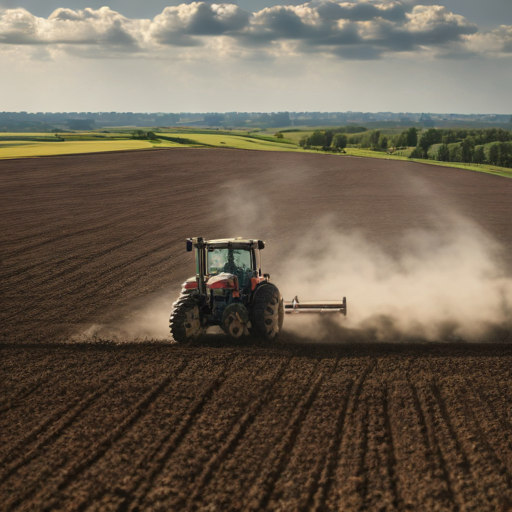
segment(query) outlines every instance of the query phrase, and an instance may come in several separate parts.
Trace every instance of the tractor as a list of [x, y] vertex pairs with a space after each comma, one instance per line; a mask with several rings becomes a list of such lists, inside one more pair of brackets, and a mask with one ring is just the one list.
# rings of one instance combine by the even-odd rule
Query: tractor
[[292, 301], [285, 302], [276, 286], [270, 282], [270, 274], [262, 274], [260, 252], [265, 246], [265, 242], [261, 240], [238, 238], [207, 240], [201, 237], [186, 239], [186, 248], [189, 253], [195, 249], [196, 275], [183, 283], [180, 297], [174, 302], [169, 324], [171, 334], [176, 343], [186, 343], [204, 334], [209, 327], [218, 326], [227, 334], [235, 338], [250, 334], [265, 340], [274, 340], [282, 328], [285, 314], [304, 313], [340, 313], [346, 316], [347, 306], [345, 296], [342, 302], [299, 302], [297, 295]]

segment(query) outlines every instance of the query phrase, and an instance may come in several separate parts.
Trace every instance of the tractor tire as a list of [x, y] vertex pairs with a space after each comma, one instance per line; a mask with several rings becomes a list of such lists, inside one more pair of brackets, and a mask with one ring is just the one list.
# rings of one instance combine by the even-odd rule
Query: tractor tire
[[204, 333], [204, 329], [202, 328], [199, 310], [199, 301], [193, 296], [185, 295], [179, 297], [177, 301], [173, 304], [173, 308], [169, 322], [170, 332], [175, 342], [181, 344], [189, 342], [197, 338]]
[[265, 284], [257, 291], [253, 299], [250, 318], [251, 320], [251, 333], [266, 340], [271, 340], [276, 338], [282, 328], [284, 319], [284, 307], [283, 300], [279, 291], [275, 285], [271, 284]]

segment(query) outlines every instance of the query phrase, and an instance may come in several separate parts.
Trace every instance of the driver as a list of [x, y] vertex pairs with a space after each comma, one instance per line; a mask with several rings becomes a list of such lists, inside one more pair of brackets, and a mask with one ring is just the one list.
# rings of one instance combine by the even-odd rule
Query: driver
[[234, 274], [238, 271], [238, 268], [235, 263], [234, 258], [234, 251], [229, 249], [228, 254], [228, 260], [224, 266], [223, 268], [223, 272]]

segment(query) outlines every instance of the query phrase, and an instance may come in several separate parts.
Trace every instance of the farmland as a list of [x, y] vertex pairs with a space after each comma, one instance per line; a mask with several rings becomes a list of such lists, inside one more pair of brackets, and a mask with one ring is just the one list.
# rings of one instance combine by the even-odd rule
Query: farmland
[[[289, 132], [285, 131], [282, 138], [275, 137], [277, 131], [269, 129], [251, 133], [243, 129], [222, 131], [209, 129], [183, 128], [169, 128], [157, 130], [156, 134], [128, 128], [118, 128], [110, 130], [79, 132], [45, 133], [0, 133], [0, 159], [27, 158], [42, 156], [51, 156], [118, 151], [158, 149], [197, 148], [201, 147], [212, 148], [294, 152], [307, 153], [325, 153], [322, 147], [301, 148], [298, 143], [302, 137], [311, 135], [314, 131], [307, 128]], [[404, 148], [391, 152], [381, 152], [359, 147], [355, 144], [350, 144], [358, 134], [348, 134], [349, 145], [344, 154], [360, 157], [393, 160], [410, 160], [422, 163], [457, 168], [498, 175], [504, 177], [512, 177], [512, 171], [508, 168], [482, 163], [440, 162], [422, 159], [409, 158], [415, 147]], [[398, 130], [384, 130], [384, 134], [397, 135]], [[151, 133], [151, 139], [147, 138], [147, 133]]]
[[19, 142], [0, 141], [0, 159], [22, 158], [44, 156], [91, 153], [104, 152], [149, 149], [153, 147], [148, 141], [128, 140], [123, 140], [121, 141], [90, 141], [54, 142], [37, 142], [33, 141]]
[[[0, 224], [2, 235], [2, 264], [0, 271], [4, 302], [0, 319], [0, 498], [3, 509], [188, 510], [510, 510], [512, 503], [512, 348], [509, 331], [498, 331], [486, 342], [443, 339], [428, 343], [405, 338], [379, 342], [370, 331], [358, 337], [340, 329], [316, 340], [287, 327], [278, 342], [262, 344], [250, 338], [234, 342], [216, 334], [189, 346], [174, 346], [167, 335], [167, 315], [181, 282], [193, 272], [193, 262], [183, 248], [186, 236], [252, 236], [267, 239], [263, 265], [279, 286], [280, 271], [294, 241], [312, 230], [318, 234], [318, 251], [328, 250], [328, 240], [320, 236], [315, 221], [328, 215], [336, 229], [354, 230], [384, 250], [397, 251], [404, 231], [430, 230], [433, 211], [446, 219], [454, 208], [500, 245], [499, 262], [503, 277], [512, 277], [512, 182], [501, 177], [409, 162], [282, 152], [255, 152], [213, 149], [187, 149], [0, 161]], [[347, 282], [349, 313], [358, 306]], [[361, 276], [360, 289], [368, 285]]]

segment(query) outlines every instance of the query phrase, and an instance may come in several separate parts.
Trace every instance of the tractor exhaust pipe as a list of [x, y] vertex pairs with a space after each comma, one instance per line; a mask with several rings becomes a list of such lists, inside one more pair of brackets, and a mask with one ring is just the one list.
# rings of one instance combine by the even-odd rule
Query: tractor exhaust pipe
[[284, 301], [285, 314], [314, 313], [316, 314], [321, 313], [340, 313], [346, 316], [347, 314], [347, 304], [346, 297], [343, 297], [343, 302], [327, 301], [323, 302], [321, 301], [299, 302], [297, 295], [292, 301]]

